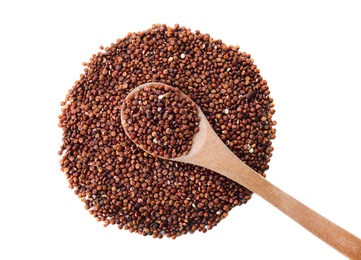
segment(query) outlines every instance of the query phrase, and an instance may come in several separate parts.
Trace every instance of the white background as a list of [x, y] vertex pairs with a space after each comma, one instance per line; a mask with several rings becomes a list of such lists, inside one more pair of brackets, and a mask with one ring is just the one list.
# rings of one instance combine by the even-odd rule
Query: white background
[[246, 205], [233, 209], [227, 218], [209, 232], [183, 236], [174, 240], [165, 238], [160, 240], [129, 233], [114, 226], [105, 228], [85, 211], [81, 202], [68, 187], [64, 174], [60, 172], [58, 150], [61, 143], [61, 129], [57, 127], [60, 103], [83, 69], [81, 63], [97, 52], [100, 45], [106, 46], [130, 32], [148, 29], [154, 23], [179, 24], [223, 40], [226, 44], [241, 45], [241, 50], [251, 54], [267, 81], [276, 104], [277, 137], [274, 143], [275, 149], [267, 179], [339, 225], [361, 237], [361, 209], [360, 131], [361, 19], [359, 1], [150, 1], [0, 1], [0, 66], [1, 71], [0, 134], [0, 199], [0, 259], [258, 259], [345, 259], [339, 253], [312, 235], [257, 196]]

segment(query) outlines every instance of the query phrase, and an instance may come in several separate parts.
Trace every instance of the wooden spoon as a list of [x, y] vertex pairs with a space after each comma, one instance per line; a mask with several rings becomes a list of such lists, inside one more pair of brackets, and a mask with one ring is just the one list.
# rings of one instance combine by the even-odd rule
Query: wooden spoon
[[[198, 106], [198, 116], [200, 119], [199, 128], [199, 132], [194, 135], [192, 147], [188, 154], [171, 159], [163, 158], [169, 160], [197, 165], [209, 169], [225, 176], [252, 191], [264, 199], [319, 238], [343, 254], [351, 259], [361, 259], [361, 240], [352, 234], [340, 227], [303, 204], [268, 181], [257, 173], [237, 157], [222, 141], [215, 132], [200, 108]], [[128, 98], [144, 87], [161, 84], [163, 83], [147, 83], [139, 86], [129, 93]], [[123, 119], [123, 111], [121, 111], [123, 129], [128, 133], [125, 127], [129, 125]], [[180, 94], [191, 99], [183, 93]], [[149, 151], [145, 151], [151, 154], [153, 154]]]

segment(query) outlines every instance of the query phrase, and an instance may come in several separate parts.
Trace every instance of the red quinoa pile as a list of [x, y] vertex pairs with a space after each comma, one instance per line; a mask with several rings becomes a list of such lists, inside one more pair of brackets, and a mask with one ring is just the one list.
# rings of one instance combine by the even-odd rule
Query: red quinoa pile
[[152, 83], [141, 89], [138, 89], [127, 97], [123, 103], [122, 112], [123, 127], [131, 140], [141, 148], [156, 157], [173, 158], [188, 154], [191, 149], [193, 141], [193, 135], [199, 131], [198, 124], [199, 122], [197, 106], [188, 98], [183, 95], [179, 90], [160, 83]]
[[251, 192], [243, 187], [214, 172], [195, 166], [156, 158], [138, 148], [126, 135], [121, 124], [121, 107], [124, 99], [131, 90], [140, 85], [149, 82], [159, 82], [177, 88], [190, 97], [202, 110], [220, 138], [236, 155], [261, 175], [267, 170], [273, 149], [271, 140], [275, 138], [273, 101], [267, 84], [250, 55], [240, 51], [238, 46], [228, 46], [220, 40], [216, 40], [208, 35], [177, 25], [170, 27], [159, 24], [142, 32], [131, 33], [107, 47], [100, 47], [100, 51], [92, 56], [88, 62], [84, 62], [84, 72], [69, 91], [62, 104], [62, 111], [59, 117], [59, 125], [63, 131], [63, 143], [59, 152], [62, 157], [60, 165], [71, 188], [92, 216], [106, 226], [111, 225], [147, 236], [151, 235], [155, 238], [169, 237], [174, 238], [183, 234], [209, 230], [226, 217], [233, 207], [246, 203], [251, 197]]

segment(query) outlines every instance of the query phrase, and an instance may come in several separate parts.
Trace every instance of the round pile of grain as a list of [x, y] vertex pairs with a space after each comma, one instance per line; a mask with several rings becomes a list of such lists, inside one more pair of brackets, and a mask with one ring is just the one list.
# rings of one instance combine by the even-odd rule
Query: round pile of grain
[[177, 25], [170, 27], [158, 24], [147, 30], [136, 33], [131, 33], [107, 47], [100, 47], [100, 52], [92, 56], [89, 62], [84, 63], [85, 69], [62, 103], [62, 111], [59, 125], [63, 130], [63, 143], [59, 153], [62, 157], [61, 168], [75, 193], [84, 203], [86, 210], [105, 225], [113, 224], [133, 232], [160, 238], [165, 236], [174, 238], [183, 234], [209, 230], [225, 217], [233, 207], [246, 203], [250, 198], [250, 191], [218, 174], [200, 167], [155, 158], [140, 149], [126, 136], [121, 125], [120, 110], [124, 99], [130, 91], [139, 85], [149, 82], [160, 82], [178, 88], [187, 95], [201, 108], [216, 132], [223, 141], [237, 156], [262, 175], [267, 170], [273, 148], [271, 140], [275, 138], [275, 123], [272, 119], [274, 105], [266, 81], [261, 77], [260, 72], [250, 55], [239, 51], [239, 46], [229, 46], [205, 34]]

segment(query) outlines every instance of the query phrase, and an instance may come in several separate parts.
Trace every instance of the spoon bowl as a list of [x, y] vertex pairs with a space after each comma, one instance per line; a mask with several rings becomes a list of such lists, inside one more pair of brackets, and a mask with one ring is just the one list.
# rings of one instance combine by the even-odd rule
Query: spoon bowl
[[[199, 122], [199, 131], [193, 135], [191, 150], [188, 153], [174, 158], [168, 158], [157, 155], [145, 149], [135, 142], [137, 146], [154, 156], [169, 160], [197, 165], [214, 171], [228, 178], [250, 190], [264, 199], [316, 236], [343, 254], [351, 259], [361, 259], [361, 240], [349, 232], [330, 221], [294, 198], [268, 181], [236, 156], [223, 142], [215, 132], [200, 108], [197, 106]], [[155, 85], [163, 85], [170, 89], [173, 87], [160, 83], [152, 83], [142, 84], [129, 93], [126, 99], [128, 99], [134, 95], [140, 90], [147, 87], [151, 87]], [[124, 119], [123, 108], [121, 114], [122, 120], [122, 124], [126, 134], [133, 140], [129, 135], [128, 129], [129, 123]], [[181, 92], [180, 95], [193, 102], [188, 96]]]

